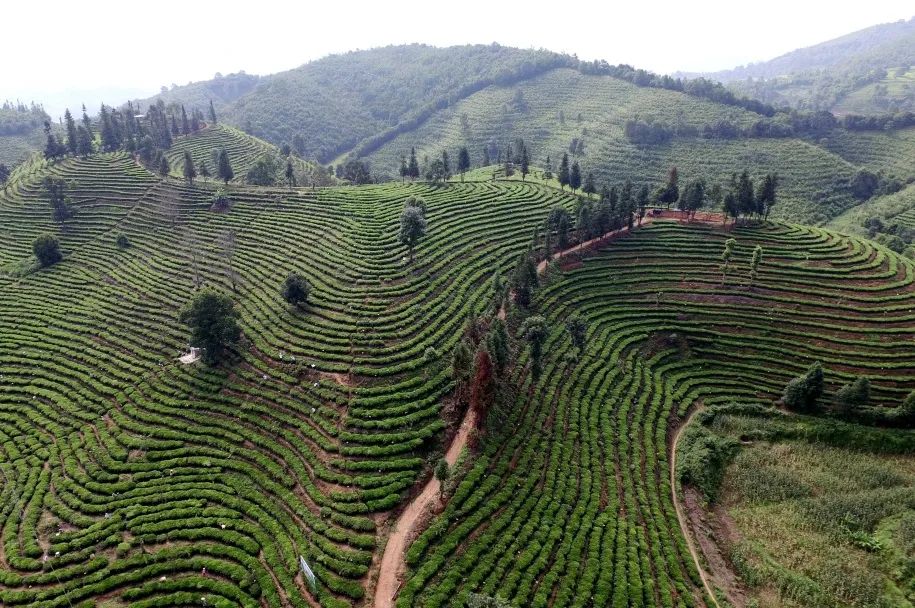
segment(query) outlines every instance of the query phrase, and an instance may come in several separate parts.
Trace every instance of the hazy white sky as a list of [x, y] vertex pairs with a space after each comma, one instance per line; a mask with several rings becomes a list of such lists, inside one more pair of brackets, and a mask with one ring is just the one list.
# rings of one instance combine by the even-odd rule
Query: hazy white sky
[[260, 75], [288, 69], [330, 53], [410, 42], [422, 42], [437, 45], [496, 42], [517, 47], [539, 47], [643, 67], [657, 72], [717, 70], [766, 59], [874, 24], [910, 18], [915, 12], [911, 0], [872, 0], [868, 3], [827, 1], [775, 0], [751, 4], [730, 0], [661, 1], [639, 0], [629, 2], [564, 0], [512, 2], [493, 0], [282, 1], [108, 0], [3, 2], [0, 36], [0, 99], [43, 100], [54, 114], [60, 104], [78, 105], [81, 99], [96, 108], [101, 93], [109, 103], [157, 91], [160, 86], [211, 78], [215, 72], [229, 73], [241, 70]]

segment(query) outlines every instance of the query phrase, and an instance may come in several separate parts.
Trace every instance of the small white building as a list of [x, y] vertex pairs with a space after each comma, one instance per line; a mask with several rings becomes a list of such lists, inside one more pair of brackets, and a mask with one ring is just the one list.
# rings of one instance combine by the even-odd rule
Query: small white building
[[190, 347], [189, 352], [179, 357], [179, 361], [183, 364], [192, 364], [199, 360], [201, 356], [201, 349], [197, 347]]

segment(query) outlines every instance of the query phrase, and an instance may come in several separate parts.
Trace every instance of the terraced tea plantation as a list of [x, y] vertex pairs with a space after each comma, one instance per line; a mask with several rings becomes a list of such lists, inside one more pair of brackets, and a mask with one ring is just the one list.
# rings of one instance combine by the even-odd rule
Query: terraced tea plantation
[[[506, 269], [529, 242], [530, 230], [556, 205], [572, 205], [564, 194], [531, 186], [470, 184], [460, 187], [390, 186], [310, 191], [231, 188], [232, 208], [227, 214], [210, 211], [211, 190], [153, 178], [125, 156], [111, 155], [61, 163], [50, 170], [71, 180], [75, 215], [56, 231], [36, 178], [11, 188], [0, 204], [4, 227], [0, 257], [9, 268], [28, 269], [32, 236], [45, 229], [58, 233], [66, 259], [49, 269], [4, 277], [0, 289], [0, 441], [2, 560], [0, 599], [5, 606], [136, 605], [234, 605], [307, 606], [309, 594], [299, 569], [302, 555], [318, 577], [314, 597], [325, 607], [360, 602], [378, 540], [376, 515], [392, 509], [415, 480], [427, 449], [441, 436], [440, 401], [452, 386], [446, 358], [467, 315], [489, 303], [489, 279], [496, 268]], [[231, 292], [227, 260], [218, 242], [227, 230], [235, 230], [236, 248], [231, 264], [238, 281], [237, 303], [246, 340], [235, 361], [224, 368], [181, 365], [174, 359], [186, 350], [186, 334], [175, 318], [198, 281]], [[406, 268], [403, 248], [396, 244], [398, 216], [408, 195], [422, 195], [429, 202], [430, 235], [417, 250], [415, 266]], [[292, 312], [278, 295], [281, 282], [293, 269], [305, 275], [314, 287], [308, 312]], [[440, 362], [424, 357], [430, 346], [442, 353]], [[132, 246], [119, 250], [115, 236], [126, 235]]]
[[[232, 127], [216, 124], [186, 136], [176, 138], [174, 144], [167, 155], [172, 175], [181, 178], [185, 151], [189, 151], [198, 170], [204, 162], [213, 176], [217, 174], [218, 161], [215, 155], [222, 149], [226, 150], [235, 175], [234, 181], [242, 182], [253, 165], [264, 155], [280, 156], [280, 150], [271, 144]], [[329, 177], [316, 174], [316, 166], [297, 157], [292, 157], [296, 171], [302, 173], [303, 186], [315, 182], [319, 185], [327, 185]]]
[[[507, 273], [553, 207], [574, 207], [572, 196], [518, 181], [440, 186], [389, 184], [356, 188], [298, 189], [228, 186], [229, 211], [211, 209], [214, 185], [158, 179], [121, 153], [24, 169], [0, 198], [0, 600], [4, 606], [368, 606], [388, 513], [400, 505], [429, 460], [441, 452], [443, 404], [453, 387], [449, 358], [468, 316], [491, 309], [493, 272]], [[718, 264], [725, 235], [718, 227], [658, 221], [618, 241], [538, 292], [536, 304], [552, 328], [544, 374], [537, 383], [527, 376], [523, 355], [512, 376], [517, 396], [460, 478], [445, 511], [408, 550], [409, 575], [397, 599], [400, 606], [461, 605], [472, 591], [502, 596], [516, 606], [702, 606], [702, 583], [673, 510], [666, 443], [671, 424], [695, 402], [772, 401], [787, 380], [816, 358], [825, 363], [830, 390], [861, 372], [872, 378], [874, 400], [892, 406], [915, 387], [913, 264], [863, 241], [783, 224], [737, 229], [736, 261], [724, 286]], [[181, 365], [188, 334], [176, 317], [200, 285], [216, 286], [237, 302], [244, 339], [224, 366]], [[396, 236], [405, 199], [413, 194], [427, 200], [429, 229], [411, 266]], [[74, 216], [55, 224], [40, 181], [49, 172], [68, 181]], [[313, 288], [306, 311], [291, 309], [280, 296], [280, 284], [293, 270], [306, 276]], [[40, 270], [31, 255], [32, 240], [43, 231], [58, 235], [64, 260]], [[586, 351], [574, 361], [561, 322], [575, 310], [590, 322]], [[766, 251], [755, 287], [746, 287], [749, 254], [758, 242]], [[315, 573], [315, 585], [302, 576], [301, 557]]]
[[[640, 87], [609, 76], [584, 75], [572, 69], [557, 69], [513, 86], [491, 86], [443, 109], [414, 130], [402, 134], [366, 157], [374, 169], [394, 177], [401, 157], [415, 147], [419, 159], [437, 157], [444, 148], [455, 158], [459, 147], [467, 145], [474, 165], [482, 164], [484, 147], [493, 146], [502, 151], [509, 142], [521, 137], [529, 147], [533, 165], [543, 166], [549, 154], [554, 172], [573, 139], [583, 140], [583, 154], [571, 158], [580, 162], [584, 173], [593, 172], [599, 183], [621, 183], [627, 178], [656, 187], [673, 164], [682, 174], [717, 182], [748, 167], [755, 176], [776, 171], [782, 179], [778, 205], [772, 210], [775, 216], [805, 223], [821, 223], [856, 204], [847, 189], [859, 165], [886, 169], [905, 178], [912, 172], [905, 159], [911, 158], [911, 133], [881, 135], [835, 134], [827, 149], [798, 138], [771, 139], [759, 138], [722, 140], [678, 136], [666, 144], [638, 145], [628, 141], [623, 130], [627, 120], [657, 121], [700, 129], [723, 120], [744, 128], [761, 119], [758, 114], [664, 90]], [[513, 97], [520, 91], [524, 102], [520, 107]]]
[[[501, 597], [514, 606], [714, 606], [705, 593], [672, 505], [668, 447], [672, 425], [695, 404], [741, 403], [769, 405], [780, 396], [786, 382], [818, 359], [826, 369], [827, 404], [834, 390], [862, 373], [871, 380], [873, 402], [894, 407], [915, 387], [915, 289], [912, 263], [862, 240], [841, 237], [826, 231], [781, 224], [725, 232], [719, 227], [658, 221], [612, 243], [603, 251], [566, 271], [564, 278], [542, 289], [536, 303], [552, 331], [543, 351], [548, 354], [540, 381], [516, 370], [517, 400], [501, 410], [500, 430], [460, 480], [446, 509], [408, 550], [411, 572], [397, 606], [462, 606], [472, 593]], [[586, 347], [577, 355], [563, 324], [574, 311], [589, 323]], [[726, 237], [737, 239], [734, 260], [724, 280], [720, 263]], [[757, 279], [751, 287], [748, 264], [757, 243], [765, 250]]]

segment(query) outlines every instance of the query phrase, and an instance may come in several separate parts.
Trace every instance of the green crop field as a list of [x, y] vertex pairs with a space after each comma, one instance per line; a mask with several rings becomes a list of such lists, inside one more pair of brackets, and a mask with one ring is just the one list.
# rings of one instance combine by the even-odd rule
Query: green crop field
[[[23, 165], [0, 196], [0, 601], [4, 606], [97, 607], [199, 605], [368, 607], [391, 516], [442, 450], [453, 389], [451, 355], [470, 317], [492, 313], [492, 275], [506, 276], [552, 208], [574, 209], [576, 197], [544, 185], [509, 181], [291, 189], [225, 185], [231, 204], [226, 212], [211, 209], [216, 184], [158, 178], [122, 152]], [[702, 606], [707, 600], [672, 503], [667, 443], [670, 431], [693, 403], [772, 403], [788, 379], [817, 359], [827, 368], [828, 393], [862, 372], [872, 379], [874, 402], [890, 408], [915, 387], [913, 263], [867, 241], [781, 222], [732, 230], [656, 220], [552, 278], [533, 303], [551, 327], [543, 376], [533, 382], [522, 347], [506, 381], [508, 399], [497, 407], [477, 454], [462, 459], [446, 507], [407, 551], [408, 574], [397, 601], [400, 606], [461, 605], [471, 591], [502, 596], [516, 606]], [[230, 293], [239, 312], [244, 339], [221, 366], [180, 364], [189, 337], [177, 316], [201, 284]], [[426, 199], [429, 228], [412, 265], [397, 238], [400, 214], [409, 195]], [[41, 180], [50, 175], [66, 180], [74, 215], [55, 223]], [[313, 288], [306, 310], [291, 310], [279, 293], [290, 272], [304, 274]], [[37, 234], [56, 234], [65, 259], [40, 269], [30, 251]], [[586, 350], [574, 357], [561, 323], [575, 310], [589, 322]], [[175, 142], [203, 155], [234, 136], [221, 126]], [[718, 262], [726, 236], [738, 239], [732, 272], [723, 286]], [[746, 265], [756, 243], [766, 249], [758, 280], [749, 288]], [[300, 573], [300, 555], [317, 575], [313, 591]], [[521, 319], [513, 307], [507, 315], [512, 333]], [[230, 233], [236, 246], [229, 253], [223, 244]]]
[[889, 132], [853, 132], [837, 129], [828, 136], [820, 139], [818, 143], [823, 147], [855, 165], [865, 167], [875, 172], [883, 170], [904, 180], [915, 178], [915, 167], [911, 161], [915, 154], [915, 129], [910, 128]]
[[[0, 284], [0, 470], [2, 478], [3, 605], [65, 606], [108, 596], [136, 605], [172, 605], [198, 601], [306, 606], [297, 557], [303, 554], [319, 578], [317, 596], [326, 607], [359, 601], [378, 540], [375, 514], [392, 509], [416, 479], [426, 449], [441, 435], [440, 400], [452, 387], [446, 364], [424, 363], [428, 346], [448, 354], [468, 313], [481, 310], [492, 271], [509, 265], [528, 242], [530, 230], [555, 205], [571, 205], [571, 197], [528, 185], [392, 186], [296, 191], [228, 187], [234, 204], [228, 214], [209, 211], [212, 190], [154, 178], [123, 154], [60, 162], [48, 170], [70, 181], [75, 217], [56, 229], [35, 177], [13, 185], [0, 201], [4, 227], [0, 261], [21, 273], [5, 275]], [[227, 229], [237, 232], [238, 303], [247, 344], [230, 368], [185, 367], [174, 360], [187, 346], [176, 312], [192, 296], [196, 265], [202, 282], [229, 290], [226, 265], [216, 241]], [[434, 230], [418, 250], [415, 268], [404, 268], [404, 250], [395, 244], [397, 218], [406, 195], [424, 195]], [[31, 239], [40, 231], [57, 232], [66, 259], [53, 267], [29, 273]], [[279, 296], [279, 284], [292, 269], [307, 276], [314, 290], [308, 314], [290, 312]], [[133, 246], [119, 250], [114, 239], [123, 233]]]
[[867, 235], [867, 230], [864, 226], [864, 222], [870, 218], [880, 218], [885, 224], [900, 223], [909, 227], [915, 229], [915, 186], [910, 186], [894, 194], [877, 197], [851, 209], [830, 221], [827, 226], [832, 229], [852, 234]]
[[[532, 163], [542, 167], [549, 154], [554, 172], [574, 137], [584, 140], [584, 154], [577, 158], [584, 172], [593, 172], [599, 183], [620, 183], [627, 178], [639, 183], [659, 184], [670, 166], [677, 166], [682, 174], [724, 182], [731, 174], [748, 168], [755, 173], [778, 172], [782, 179], [781, 201], [773, 211], [776, 216], [809, 223], [823, 222], [857, 203], [848, 193], [848, 184], [860, 164], [877, 163], [886, 159], [844, 158], [838, 153], [799, 139], [758, 139], [714, 140], [692, 137], [677, 137], [667, 144], [642, 146], [631, 143], [624, 135], [624, 125], [628, 119], [657, 120], [673, 125], [701, 127], [724, 120], [745, 127], [762, 118], [757, 114], [665, 90], [639, 87], [613, 77], [585, 75], [570, 69], [558, 69], [511, 87], [490, 87], [438, 112], [415, 130], [404, 133], [367, 157], [374, 170], [394, 175], [402, 156], [415, 147], [418, 159], [438, 157], [445, 148], [455, 159], [458, 147], [466, 145], [475, 164], [483, 163], [483, 147], [495, 144], [500, 150], [517, 138], [523, 139], [531, 151]], [[520, 109], [512, 102], [517, 90], [521, 92], [527, 106]], [[849, 135], [841, 149], [857, 146], [857, 135]], [[891, 157], [893, 166], [903, 165], [905, 156]]]
[[[542, 378], [534, 382], [523, 370], [516, 370], [517, 399], [505, 406], [497, 434], [458, 482], [446, 508], [408, 550], [411, 573], [398, 601], [399, 606], [461, 606], [471, 593], [500, 596], [514, 606], [703, 606], [699, 577], [683, 540], [671, 500], [668, 447], [671, 425], [693, 404], [770, 404], [788, 381], [817, 359], [826, 367], [827, 395], [860, 373], [871, 379], [875, 403], [895, 406], [915, 385], [912, 305], [915, 300], [914, 265], [864, 240], [841, 237], [826, 231], [784, 224], [725, 232], [718, 228], [659, 221], [615, 242], [542, 290], [536, 304], [552, 329]], [[575, 311], [588, 321], [587, 347], [577, 358], [562, 324]], [[736, 263], [723, 285], [719, 259], [727, 236], [736, 238]], [[756, 244], [765, 248], [757, 282], [750, 288], [747, 264]]]
[[44, 135], [40, 130], [36, 130], [28, 135], [6, 135], [0, 136], [0, 163], [6, 164], [7, 166], [12, 167], [27, 159], [29, 156], [42, 147], [44, 140]]
[[[216, 176], [218, 164], [215, 156], [220, 150], [225, 149], [229, 157], [235, 176], [234, 181], [243, 182], [247, 173], [258, 160], [265, 155], [280, 157], [280, 150], [269, 143], [229, 126], [217, 124], [186, 136], [177, 138], [167, 155], [172, 175], [181, 178], [185, 151], [189, 151], [198, 170], [202, 163], [206, 163], [211, 175]], [[323, 174], [318, 175], [314, 164], [292, 156], [297, 171], [306, 184], [328, 185], [330, 178]]]
[[[889, 106], [909, 110], [915, 107], [915, 70], [911, 69], [889, 68], [887, 76], [878, 82], [869, 84], [855, 90], [838, 101], [831, 111], [841, 114], [870, 114], [884, 112]], [[882, 98], [877, 95], [878, 88], [884, 88], [886, 93]]]

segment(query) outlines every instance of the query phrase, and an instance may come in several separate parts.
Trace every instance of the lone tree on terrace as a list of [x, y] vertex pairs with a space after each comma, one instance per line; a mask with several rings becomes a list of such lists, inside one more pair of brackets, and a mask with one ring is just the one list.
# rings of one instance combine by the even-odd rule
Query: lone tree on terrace
[[752, 287], [756, 280], [758, 275], [758, 269], [762, 259], [763, 249], [759, 244], [754, 249], [750, 267], [750, 287]]
[[458, 159], [457, 170], [460, 174], [462, 183], [464, 180], [464, 173], [470, 169], [470, 161], [469, 152], [466, 146], [459, 149]]
[[591, 171], [586, 176], [583, 187], [583, 192], [587, 194], [595, 194], [597, 191], [593, 174]]
[[505, 370], [509, 362], [510, 357], [509, 340], [505, 321], [497, 316], [492, 322], [489, 333], [486, 338], [486, 344], [491, 356], [494, 368], [497, 374], [501, 376]]
[[425, 209], [424, 202], [421, 207], [418, 203], [410, 204], [409, 199], [400, 218], [400, 224], [399, 239], [402, 244], [407, 246], [409, 251], [409, 259], [412, 264], [414, 257], [414, 249], [416, 245], [426, 233], [427, 223], [425, 216]]
[[221, 149], [218, 156], [218, 161], [217, 176], [227, 184], [230, 180], [234, 178], [234, 174], [227, 151], [225, 149]]
[[55, 237], [49, 234], [42, 234], [36, 238], [33, 244], [33, 252], [42, 267], [47, 267], [59, 262], [62, 258], [58, 241]]
[[729, 238], [725, 243], [725, 247], [722, 256], [722, 263], [721, 267], [722, 275], [722, 285], [725, 283], [730, 266], [730, 264], [733, 254], [733, 250], [736, 245], [736, 240], [733, 238]]
[[568, 155], [567, 153], [564, 153], [561, 161], [558, 173], [558, 180], [562, 190], [565, 186], [570, 184], [570, 171]]
[[415, 146], [411, 150], [409, 162], [407, 176], [414, 180], [420, 176], [420, 170], [418, 162], [416, 157]]
[[853, 414], [855, 409], [868, 405], [870, 398], [870, 384], [868, 379], [864, 377], [858, 377], [851, 383], [844, 386], [836, 392], [835, 397], [836, 404], [840, 413], [847, 416]]
[[511, 283], [515, 303], [522, 308], [526, 308], [530, 305], [534, 290], [539, 286], [539, 280], [537, 275], [537, 271], [532, 252], [528, 251], [521, 255], [512, 276]]
[[482, 428], [495, 395], [495, 389], [494, 368], [491, 356], [485, 345], [481, 344], [478, 348], [475, 355], [472, 374], [471, 399], [470, 405], [476, 415], [476, 423], [478, 428]]
[[450, 476], [450, 468], [446, 459], [444, 458], [440, 458], [437, 463], [434, 471], [435, 477], [439, 482], [440, 486], [439, 488], [440, 496], [444, 494], [445, 489], [445, 485]]
[[678, 169], [674, 166], [669, 169], [667, 183], [659, 190], [657, 198], [658, 202], [666, 205], [669, 210], [670, 205], [676, 202], [679, 198], [678, 173]]
[[183, 175], [189, 184], [193, 184], [194, 179], [196, 178], [197, 174], [190, 151], [186, 150], [185, 149], [184, 156]]
[[307, 302], [310, 291], [310, 285], [304, 277], [297, 273], [292, 273], [287, 276], [284, 282], [281, 292], [283, 299], [291, 305], [300, 308], [304, 308]]
[[581, 352], [585, 346], [587, 325], [583, 319], [577, 314], [573, 314], [566, 320], [566, 325], [572, 342], [576, 349]]
[[43, 183], [44, 187], [49, 199], [53, 214], [53, 219], [58, 222], [61, 222], [72, 217], [72, 211], [69, 205], [71, 200], [67, 194], [67, 184], [62, 178], [46, 177]]
[[548, 334], [547, 326], [544, 317], [538, 315], [534, 315], [525, 320], [519, 330], [519, 335], [528, 342], [529, 346], [531, 363], [531, 372], [534, 379], [539, 379], [542, 369], [542, 348]]
[[287, 162], [285, 172], [285, 176], [287, 184], [290, 188], [296, 187], [296, 180], [295, 176], [294, 167], [291, 159], [287, 159]]
[[771, 209], [776, 203], [779, 178], [777, 173], [767, 173], [760, 183], [756, 196], [757, 212], [764, 216], [764, 220], [768, 220]]
[[191, 329], [190, 346], [203, 348], [203, 357], [209, 364], [217, 364], [221, 359], [227, 349], [239, 341], [241, 334], [241, 330], [237, 323], [238, 314], [230, 297], [211, 289], [204, 289], [196, 294], [180, 313], [179, 319]]
[[407, 164], [406, 157], [401, 155], [401, 162], [399, 170], [399, 174], [402, 179], [402, 183], [406, 183], [405, 182], [406, 177], [410, 175], [409, 168]]
[[823, 393], [823, 387], [824, 381], [823, 372], [820, 362], [815, 362], [804, 375], [795, 378], [786, 385], [783, 397], [784, 405], [790, 409], [803, 412], [811, 412], [816, 409], [817, 401]]
[[569, 179], [569, 184], [573, 192], [579, 189], [582, 184], [582, 180], [580, 166], [577, 160], [572, 163]]

